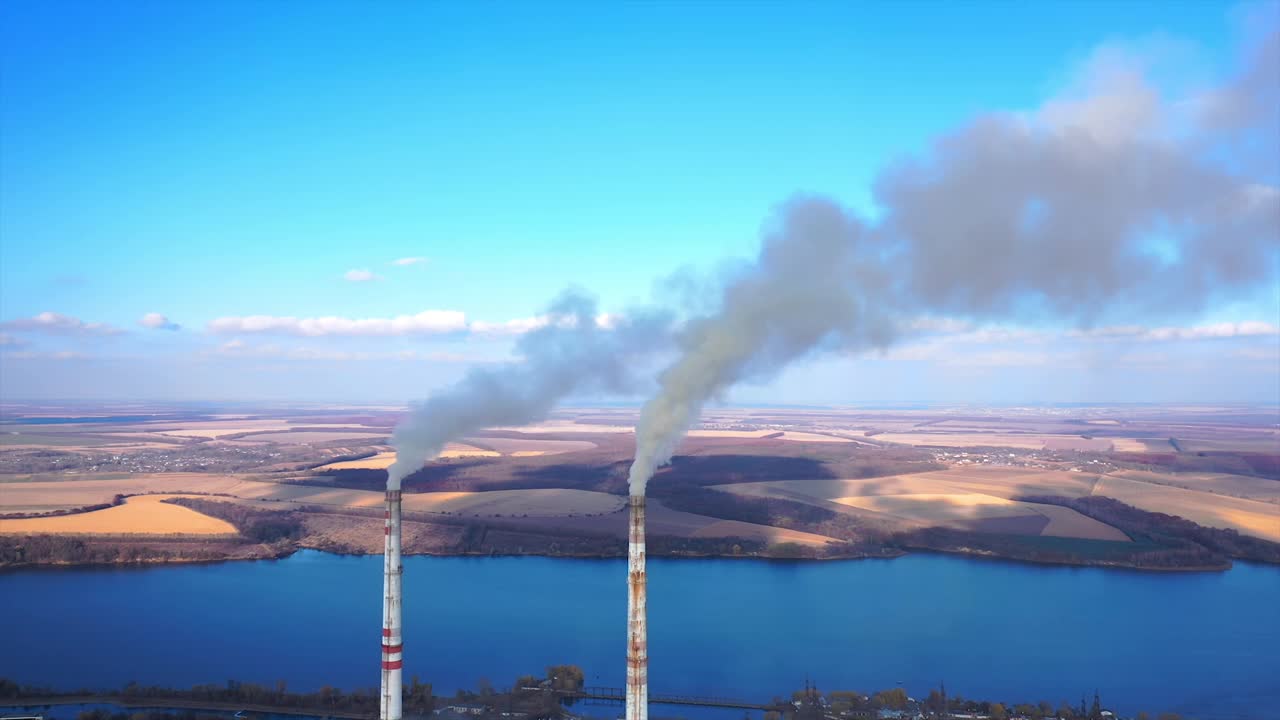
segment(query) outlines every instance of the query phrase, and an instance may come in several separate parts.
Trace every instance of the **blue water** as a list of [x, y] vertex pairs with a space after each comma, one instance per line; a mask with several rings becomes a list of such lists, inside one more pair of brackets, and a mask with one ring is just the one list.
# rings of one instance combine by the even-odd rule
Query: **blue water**
[[[1242, 564], [1225, 573], [1163, 574], [1036, 566], [918, 554], [894, 560], [804, 563], [727, 560], [650, 560], [650, 692], [724, 695], [763, 700], [799, 688], [807, 675], [823, 689], [877, 690], [901, 684], [918, 697], [944, 679], [950, 692], [978, 698], [1062, 702], [1099, 689], [1107, 703], [1130, 713], [1139, 709], [1194, 711], [1280, 707], [1280, 568]], [[181, 686], [235, 679], [269, 684], [284, 678], [292, 689], [372, 687], [379, 681], [381, 559], [303, 552], [284, 560], [132, 569], [32, 570], [0, 574], [0, 677], [64, 687], [119, 687], [129, 682]], [[405, 570], [406, 676], [417, 675], [441, 691], [473, 686], [483, 676], [498, 686], [554, 663], [576, 663], [587, 671], [588, 684], [622, 686], [624, 666], [625, 572], [623, 560], [410, 557]]]

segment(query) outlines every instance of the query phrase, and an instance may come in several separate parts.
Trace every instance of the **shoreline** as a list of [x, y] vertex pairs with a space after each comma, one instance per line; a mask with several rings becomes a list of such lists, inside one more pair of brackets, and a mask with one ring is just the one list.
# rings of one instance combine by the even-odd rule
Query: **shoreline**
[[[1218, 573], [1230, 571], [1237, 562], [1252, 562], [1264, 566], [1275, 565], [1264, 561], [1244, 561], [1229, 559], [1219, 565], [1158, 567], [1098, 562], [1078, 562], [1016, 558], [987, 552], [962, 550], [885, 548], [889, 552], [879, 555], [856, 554], [815, 557], [778, 557], [758, 554], [724, 555], [705, 553], [652, 554], [652, 559], [673, 560], [710, 560], [755, 561], [775, 563], [817, 563], [880, 560], [889, 561], [913, 555], [938, 555], [989, 562], [1059, 568], [1074, 568], [1161, 574]], [[375, 557], [381, 553], [350, 553], [312, 547], [293, 547], [279, 552], [247, 557], [199, 558], [153, 558], [104, 562], [40, 562], [0, 564], [0, 575], [10, 572], [29, 570], [130, 569], [152, 569], [167, 566], [207, 565], [236, 562], [279, 561], [304, 551], [349, 558]], [[618, 554], [572, 554], [465, 552], [405, 552], [404, 557], [465, 558], [539, 558], [573, 560], [621, 560], [626, 556]]]

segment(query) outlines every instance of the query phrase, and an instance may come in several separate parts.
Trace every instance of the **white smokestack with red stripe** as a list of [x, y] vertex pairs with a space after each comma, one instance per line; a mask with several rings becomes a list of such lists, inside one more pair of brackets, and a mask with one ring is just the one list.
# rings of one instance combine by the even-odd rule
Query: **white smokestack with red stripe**
[[625, 720], [647, 720], [648, 693], [647, 678], [647, 592], [645, 530], [645, 496], [632, 494], [630, 498], [628, 558], [628, 635]]
[[386, 491], [384, 562], [384, 594], [382, 636], [381, 714], [381, 720], [402, 720], [402, 627], [401, 622], [402, 600], [401, 525], [401, 490]]

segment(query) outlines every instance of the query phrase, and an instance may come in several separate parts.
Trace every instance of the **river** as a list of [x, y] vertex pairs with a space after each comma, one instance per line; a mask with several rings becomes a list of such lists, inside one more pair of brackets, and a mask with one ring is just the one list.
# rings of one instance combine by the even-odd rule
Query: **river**
[[[1128, 713], [1141, 709], [1247, 717], [1280, 705], [1280, 568], [1242, 563], [1223, 573], [1152, 573], [1029, 565], [934, 555], [914, 555], [892, 560], [791, 562], [650, 559], [650, 692], [732, 696], [762, 701], [800, 687], [808, 676], [822, 689], [878, 690], [901, 684], [916, 697], [945, 680], [949, 693], [986, 699], [1072, 701], [1099, 689], [1105, 702]], [[141, 568], [33, 569], [0, 574], [0, 677], [67, 688], [122, 686], [130, 681], [178, 687], [233, 679], [271, 684], [283, 678], [291, 689], [373, 687], [379, 680], [381, 557], [344, 557], [306, 550], [284, 560]], [[625, 570], [624, 561], [521, 558], [409, 557], [405, 569], [405, 680], [416, 674], [442, 692], [475, 685], [482, 676], [499, 686], [557, 662], [583, 666], [588, 684], [622, 686], [624, 670]]]

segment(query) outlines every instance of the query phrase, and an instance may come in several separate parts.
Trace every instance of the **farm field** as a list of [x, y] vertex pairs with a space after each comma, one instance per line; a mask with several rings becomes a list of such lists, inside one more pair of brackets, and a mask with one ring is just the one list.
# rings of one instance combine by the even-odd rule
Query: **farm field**
[[987, 468], [943, 471], [858, 480], [804, 480], [749, 483], [715, 486], [721, 490], [748, 497], [779, 498], [826, 507], [837, 506], [899, 528], [936, 526], [977, 531], [1127, 541], [1125, 533], [1069, 508], [1012, 500], [1021, 495], [1061, 495], [1075, 498], [1088, 495], [1096, 478], [1076, 473], [1028, 473], [1018, 468]]
[[189, 493], [212, 494], [229, 493], [246, 484], [237, 477], [191, 473], [170, 473], [132, 477], [113, 474], [101, 479], [88, 478], [71, 480], [12, 482], [0, 484], [0, 513], [36, 513], [72, 509], [109, 502], [117, 495], [135, 495], [149, 493]]
[[[395, 451], [382, 451], [372, 457], [354, 460], [331, 463], [315, 468], [319, 470], [381, 469], [386, 469], [395, 462], [396, 456]], [[439, 457], [447, 459], [452, 458], [479, 457], [500, 457], [501, 453], [490, 450], [484, 450], [471, 445], [459, 443], [449, 443], [441, 453]]]
[[1146, 510], [1179, 516], [1206, 526], [1233, 530], [1280, 543], [1280, 505], [1211, 493], [1143, 482], [1120, 477], [1106, 476], [1095, 487], [1094, 494], [1113, 498]]
[[1260, 501], [1276, 504], [1280, 504], [1280, 482], [1263, 478], [1222, 473], [1162, 473], [1133, 470], [1122, 470], [1109, 473], [1113, 477], [1127, 479], [1150, 484], [1163, 485]]
[[1025, 449], [1041, 449], [1106, 450], [1111, 448], [1112, 441], [1099, 439], [1087, 440], [1078, 436], [1005, 433], [920, 432], [887, 432], [873, 435], [875, 441], [921, 446], [963, 448], [978, 447], [1003, 447]]
[[529, 457], [545, 455], [554, 455], [589, 450], [596, 447], [595, 443], [579, 440], [518, 439], [504, 438], [485, 437], [481, 438], [469, 438], [468, 443], [475, 447], [514, 457]]
[[40, 518], [16, 519], [0, 519], [0, 534], [54, 533], [58, 534], [205, 535], [235, 535], [237, 529], [226, 521], [211, 517], [182, 506], [161, 502], [178, 495], [146, 495], [129, 498], [121, 505], [86, 513]]
[[[845, 556], [877, 542], [928, 542], [901, 547], [982, 552], [1020, 558], [1060, 546], [1090, 552], [1087, 540], [1129, 545], [1132, 518], [1097, 513], [1095, 505], [1062, 506], [1028, 501], [1029, 496], [1051, 496], [1079, 500], [1105, 496], [1138, 508], [1280, 542], [1280, 480], [1274, 479], [1280, 450], [1272, 450], [1280, 416], [1252, 408], [1114, 408], [968, 408], [871, 410], [831, 408], [712, 408], [651, 485], [649, 531], [673, 552], [724, 553], [740, 538], [768, 546], [792, 542], [820, 557]], [[155, 494], [194, 494], [239, 505], [226, 513], [271, 514], [319, 534], [297, 542], [316, 547], [378, 551], [384, 472], [396, 459], [388, 440], [403, 408], [312, 408], [297, 411], [231, 412], [149, 421], [136, 406], [120, 419], [41, 407], [0, 425], [0, 514], [59, 512], [112, 502], [117, 495], [138, 496], [112, 509], [39, 520], [52, 533], [114, 532]], [[489, 429], [447, 446], [439, 462], [406, 480], [405, 508], [421, 531], [414, 552], [483, 552], [556, 547], [587, 555], [625, 536], [626, 471], [633, 449], [637, 408], [566, 409], [535, 425]], [[164, 533], [189, 521], [201, 533], [205, 517], [180, 506], [165, 507]], [[1146, 546], [1107, 553], [1146, 553]], [[811, 515], [789, 502], [813, 506]]]
[[389, 436], [389, 431], [369, 428], [353, 428], [335, 431], [298, 431], [257, 433], [236, 438], [241, 441], [281, 443], [314, 444], [334, 442], [348, 440], [359, 440], [370, 442]]

